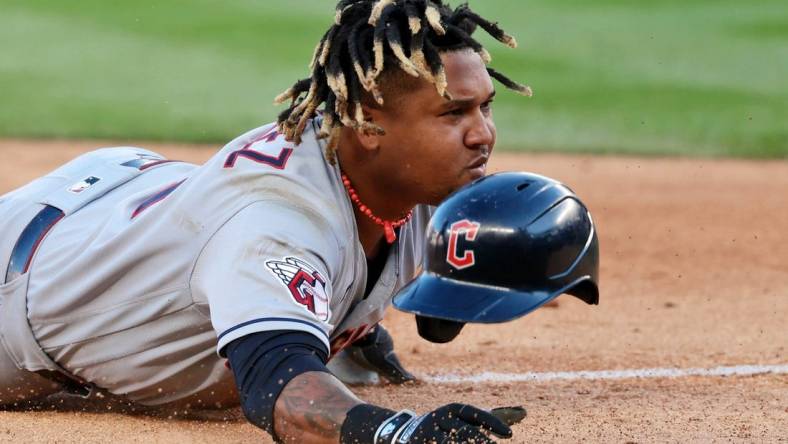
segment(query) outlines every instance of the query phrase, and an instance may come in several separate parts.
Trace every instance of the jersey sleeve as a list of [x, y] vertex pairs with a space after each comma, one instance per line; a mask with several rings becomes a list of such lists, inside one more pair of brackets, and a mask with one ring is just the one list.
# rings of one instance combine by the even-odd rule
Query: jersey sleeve
[[329, 336], [334, 327], [331, 323], [332, 272], [337, 270], [339, 257], [337, 242], [328, 225], [318, 217], [307, 212], [281, 202], [256, 202], [238, 212], [218, 230], [205, 247], [197, 260], [191, 280], [192, 294], [197, 298], [208, 301], [211, 321], [218, 338], [217, 352], [222, 356], [224, 347], [232, 341], [252, 333], [276, 330], [296, 330], [314, 335], [330, 349]]

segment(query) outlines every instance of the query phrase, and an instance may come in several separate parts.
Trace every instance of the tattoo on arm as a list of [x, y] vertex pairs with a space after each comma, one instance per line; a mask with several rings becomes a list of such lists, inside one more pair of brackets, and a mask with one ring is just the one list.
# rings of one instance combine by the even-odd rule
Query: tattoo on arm
[[280, 394], [275, 405], [274, 416], [274, 424], [276, 433], [282, 442], [334, 443], [339, 443], [341, 427], [349, 410], [362, 402], [353, 393], [331, 374], [322, 372], [307, 372], [292, 379]]

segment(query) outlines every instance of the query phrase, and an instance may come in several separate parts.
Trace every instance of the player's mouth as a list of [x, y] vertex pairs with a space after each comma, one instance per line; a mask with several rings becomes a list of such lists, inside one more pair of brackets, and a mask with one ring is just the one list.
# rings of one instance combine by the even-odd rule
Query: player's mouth
[[489, 159], [489, 155], [481, 155], [473, 160], [467, 167], [473, 179], [477, 179], [483, 177], [486, 172], [486, 166]]

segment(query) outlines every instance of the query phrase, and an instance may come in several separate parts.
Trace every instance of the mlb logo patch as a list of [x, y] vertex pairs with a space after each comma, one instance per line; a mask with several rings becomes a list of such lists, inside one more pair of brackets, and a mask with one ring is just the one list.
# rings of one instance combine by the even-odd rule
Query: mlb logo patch
[[72, 193], [77, 194], [82, 192], [89, 188], [102, 179], [94, 176], [90, 176], [71, 186], [68, 191]]

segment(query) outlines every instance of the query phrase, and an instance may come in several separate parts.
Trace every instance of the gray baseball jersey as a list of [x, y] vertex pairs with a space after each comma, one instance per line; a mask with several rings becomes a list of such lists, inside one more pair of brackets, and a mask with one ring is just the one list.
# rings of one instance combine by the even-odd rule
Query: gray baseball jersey
[[25, 227], [42, 208], [54, 207], [64, 215], [52, 223], [25, 269], [7, 275], [10, 280], [0, 287], [0, 338], [18, 367], [33, 370], [61, 367], [71, 374], [139, 402], [152, 405], [187, 399], [202, 404], [235, 399], [232, 376], [218, 352], [232, 340], [254, 332], [283, 329], [304, 331], [316, 336], [334, 353], [360, 337], [381, 320], [394, 293], [414, 276], [420, 264], [429, 207], [416, 207], [412, 220], [402, 227], [377, 283], [365, 299], [367, 263], [357, 235], [352, 205], [343, 186], [339, 167], [326, 163], [314, 126], [309, 125], [298, 147], [279, 136], [274, 125], [267, 125], [236, 138], [202, 166], [165, 160], [155, 153], [137, 148], [111, 148], [85, 154], [47, 176], [0, 198], [0, 265], [5, 264]]

